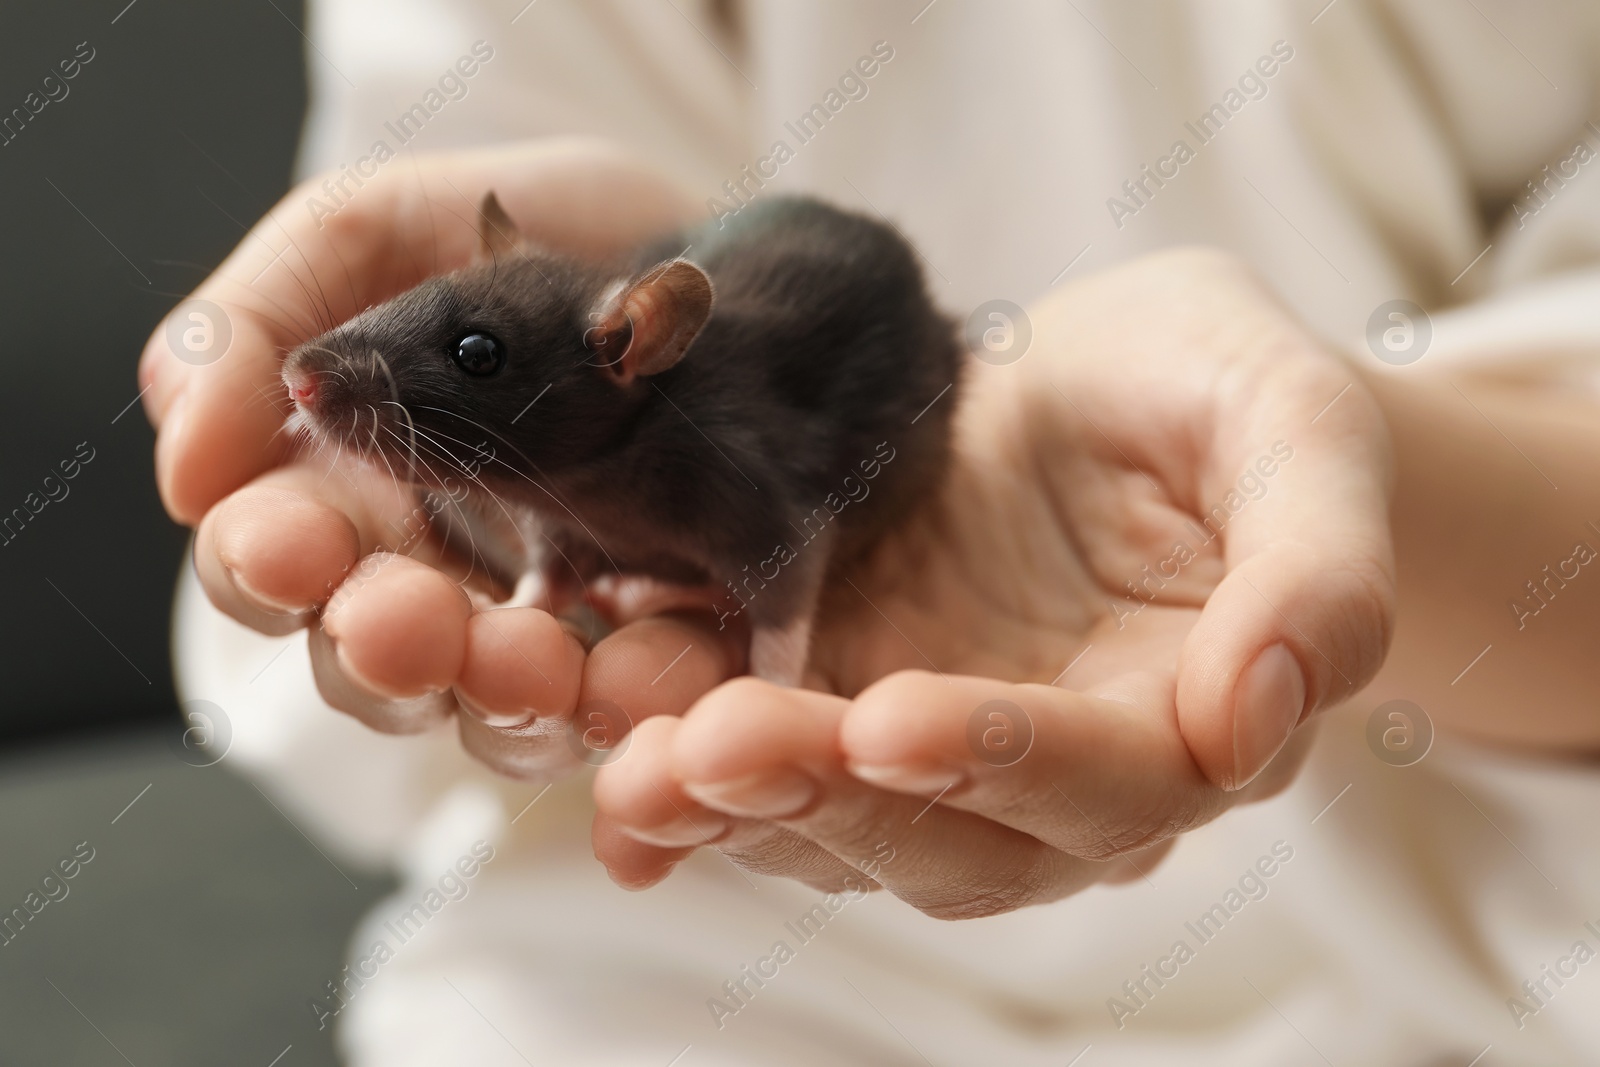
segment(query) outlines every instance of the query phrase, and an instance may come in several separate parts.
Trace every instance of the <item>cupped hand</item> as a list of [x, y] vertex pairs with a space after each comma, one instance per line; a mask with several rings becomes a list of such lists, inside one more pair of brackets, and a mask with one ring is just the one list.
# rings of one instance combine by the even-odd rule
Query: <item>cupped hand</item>
[[[279, 373], [285, 353], [296, 345], [440, 271], [466, 265], [480, 249], [478, 203], [492, 189], [523, 231], [551, 250], [595, 258], [617, 254], [680, 224], [695, 208], [666, 181], [614, 149], [589, 141], [545, 141], [482, 151], [393, 160], [363, 179], [342, 173], [310, 178], [261, 220], [220, 268], [157, 329], [144, 350], [139, 374], [146, 410], [158, 430], [156, 469], [162, 499], [174, 519], [197, 527], [194, 565], [211, 600], [230, 616], [264, 633], [279, 634], [309, 626], [312, 662], [320, 690], [329, 703], [386, 732], [422, 731], [458, 712], [463, 745], [493, 768], [536, 779], [578, 767], [596, 749], [619, 742], [631, 721], [684, 710], [709, 688], [743, 668], [739, 643], [693, 615], [641, 619], [589, 650], [551, 615], [531, 608], [482, 609], [486, 579], [442, 546], [415, 491], [388, 473], [297, 454], [283, 429], [290, 407]], [[199, 350], [184, 347], [190, 323], [209, 323]], [[570, 746], [574, 713], [594, 746]]]
[[1220, 253], [1182, 249], [1137, 261], [1061, 289], [1032, 310], [1032, 347], [1013, 365], [973, 364], [958, 417], [954, 467], [944, 492], [831, 589], [814, 640], [808, 689], [786, 691], [746, 677], [713, 689], [684, 714], [640, 721], [625, 755], [602, 768], [596, 782], [595, 851], [621, 885], [649, 886], [697, 846], [711, 845], [740, 866], [830, 889], [879, 884], [928, 914], [950, 918], [991, 914], [1059, 898], [1098, 881], [1137, 877], [1183, 832], [1286, 785], [1305, 755], [1310, 716], [1351, 696], [1375, 675], [1387, 650], [1396, 602], [1387, 506], [1392, 467], [1387, 432], [1375, 400], [1347, 366], [1324, 350], [1245, 268]]

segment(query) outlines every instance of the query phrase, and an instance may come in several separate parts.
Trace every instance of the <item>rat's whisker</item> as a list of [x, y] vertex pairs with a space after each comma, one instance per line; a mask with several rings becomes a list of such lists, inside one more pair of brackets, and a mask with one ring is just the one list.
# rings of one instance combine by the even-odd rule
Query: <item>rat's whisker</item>
[[[445, 492], [446, 508], [453, 507], [459, 518], [459, 523], [450, 520], [451, 526], [457, 526], [466, 533], [470, 555], [468, 572], [456, 583], [463, 587], [476, 571], [479, 559], [487, 561], [487, 557], [478, 546], [473, 529], [473, 525], [461, 503], [455, 500], [453, 494]], [[453, 464], [455, 459], [449, 456], [447, 452], [441, 453], [424, 444], [426, 450]], [[424, 465], [433, 479], [442, 485], [445, 479], [440, 477], [425, 460]], [[429, 499], [437, 501], [438, 494], [429, 494]], [[448, 519], [448, 511], [444, 512]], [[512, 517], [507, 513], [508, 520]]]
[[[389, 450], [379, 447], [374, 433], [373, 450], [384, 463], [384, 467], [389, 468], [389, 480], [395, 485], [395, 496], [404, 496], [405, 488], [400, 481], [400, 475], [395, 474], [394, 464], [389, 463]], [[386, 426], [383, 431], [390, 435], [394, 434], [394, 430]], [[374, 428], [379, 422], [374, 415], [373, 422]]]
[[439, 455], [452, 465], [452, 470], [469, 478], [473, 476], [469, 463], [450, 453], [449, 447], [439, 438], [466, 446], [465, 442], [455, 440], [435, 430], [431, 433], [418, 428], [415, 432], [419, 439], [432, 444], [436, 450], [435, 454]]
[[260, 386], [256, 386], [252, 389], [255, 395], [246, 399], [243, 404], [243, 410], [250, 410], [253, 406], [264, 405], [270, 408], [281, 409], [281, 398], [272, 397], [263, 392]]
[[280, 335], [289, 338], [310, 338], [318, 335], [322, 332], [314, 318], [308, 322], [274, 299], [252, 291], [251, 295], [272, 306], [270, 311], [253, 305], [254, 301], [236, 300], [237, 305], [262, 322], [274, 327]]
[[384, 425], [384, 431], [394, 438], [407, 458], [407, 464], [411, 475], [407, 483], [414, 486], [427, 486], [430, 482], [416, 477], [416, 471], [420, 467], [429, 479], [438, 479], [432, 467], [424, 462], [417, 450], [414, 439], [408, 439], [398, 434], [392, 426]]
[[[524, 543], [525, 559], [533, 556], [533, 546], [526, 543], [524, 525], [508, 506], [504, 498], [490, 487], [480, 474], [473, 474], [463, 466], [462, 475], [478, 487], [479, 495], [488, 499], [501, 511], [510, 526]], [[568, 566], [569, 570], [577, 577], [585, 598], [590, 596], [589, 586], [581, 568], [577, 566], [554, 539], [541, 529], [538, 533], [556, 552]], [[430, 453], [440, 455], [438, 442], [419, 428], [416, 433], [436, 446], [429, 449]], [[462, 511], [464, 524], [468, 532], [469, 540], [472, 540], [471, 526], [465, 522], [465, 513], [458, 503], [458, 511]], [[450, 463], [459, 462], [445, 450], [444, 456]]]
[[[228, 282], [238, 286], [242, 290], [255, 296], [260, 296], [275, 307], [283, 314], [289, 315], [294, 319], [294, 315], [291, 312], [269, 296], [254, 288], [254, 279], [249, 282], [244, 282], [238, 278], [230, 278], [224, 277], [224, 282]], [[257, 230], [252, 227], [248, 227], [226, 211], [222, 211], [223, 214], [240, 229], [245, 230], [246, 237], [253, 237], [263, 243], [267, 243], [266, 238], [262, 237]], [[290, 266], [290, 276], [306, 295], [307, 302], [314, 313], [314, 318], [312, 318], [312, 322], [317, 322], [317, 316], [315, 313], [318, 309], [310, 299], [310, 292], [301, 280], [298, 274], [294, 274], [294, 269]], [[323, 330], [308, 330], [297, 321], [293, 323], [296, 329], [293, 336], [304, 336], [305, 339], [318, 333], [323, 333]], [[294, 245], [294, 250], [299, 251], [299, 246], [294, 244], [294, 239], [288, 232], [288, 230], [283, 230], [285, 237], [290, 238], [291, 245]], [[333, 317], [330, 316], [324, 330], [331, 330], [333, 327]], [[211, 200], [211, 205], [216, 206], [220, 212], [222, 210], [221, 206], [209, 197], [205, 200]], [[269, 315], [265, 315], [260, 312], [253, 312], [262, 318], [266, 318], [271, 322]], [[283, 323], [277, 322], [273, 322], [281, 331], [283, 327]], [[283, 225], [281, 221], [277, 229], [283, 229]], [[301, 253], [301, 259], [306, 259], [306, 254]], [[309, 261], [307, 261], [307, 270], [310, 266]], [[206, 195], [203, 191], [201, 195]], [[243, 301], [239, 303], [243, 305]]]
[[384, 402], [399, 409], [404, 417], [410, 432], [415, 433], [415, 423], [406, 407], [400, 402], [398, 385], [387, 360], [378, 348], [373, 347], [371, 351], [377, 366], [381, 368], [387, 381], [391, 399]]
[[[418, 261], [416, 251], [409, 240], [402, 242], [407, 259], [411, 266], [414, 278], [420, 280], [429, 276], [434, 272], [424, 268], [423, 264]], [[428, 230], [432, 233], [431, 225]]]
[[[427, 442], [429, 452], [449, 463], [454, 471], [479, 487], [480, 491], [504, 509], [502, 498], [489, 487], [480, 474], [476, 473], [468, 463], [451, 454], [448, 448], [433, 436], [417, 428], [412, 429], [419, 441]], [[514, 520], [512, 514], [507, 510], [507, 518]]]
[[[325, 301], [319, 302], [297, 271], [287, 260], [282, 260], [289, 273], [291, 279], [300, 290], [304, 300], [297, 303], [295, 308], [289, 307], [251, 282], [235, 279], [235, 283], [249, 293], [271, 304], [280, 314], [288, 316], [295, 322], [295, 336], [309, 337], [332, 330], [337, 324], [332, 315], [325, 310]], [[311, 322], [309, 327], [300, 321], [300, 311], [308, 312]]]
[[[269, 447], [281, 436], [288, 438], [294, 437], [299, 428], [293, 425], [293, 415], [283, 421], [268, 439]], [[289, 446], [293, 447], [294, 442], [291, 441]]]
[[429, 275], [438, 273], [439, 265], [438, 236], [438, 226], [437, 221], [434, 217], [435, 200], [427, 194], [425, 188], [422, 188], [422, 200], [427, 205], [430, 224], [428, 228], [428, 233], [430, 241], [430, 262]]
[[411, 477], [407, 479], [408, 484], [415, 485], [421, 484], [415, 476], [415, 472], [419, 464], [419, 460], [414, 441], [402, 436], [391, 426], [386, 424], [383, 428], [385, 432], [395, 439], [401, 450], [406, 456], [408, 468], [412, 473]]
[[390, 471], [391, 476], [395, 481], [397, 489], [399, 486], [399, 481], [388, 461], [387, 457], [383, 455], [377, 433], [379, 426], [379, 414], [375, 405], [366, 405], [373, 415], [373, 424], [369, 436], [372, 447], [372, 452], [381, 458]]
[[[356, 293], [352, 275], [347, 264], [339, 253], [337, 246], [330, 241], [328, 245], [328, 250], [339, 263], [344, 274], [350, 299], [349, 307], [357, 308], [362, 305]], [[333, 317], [331, 306], [329, 310], [330, 318]]]
[[392, 403], [399, 404], [399, 392], [397, 384], [389, 364], [378, 348], [374, 347], [371, 351], [375, 364], [383, 373], [387, 383]]
[[[480, 474], [473, 472], [466, 464], [460, 464], [462, 477], [477, 486], [480, 493], [498, 506], [515, 528], [518, 524], [517, 519], [508, 508], [505, 500], [490, 487]], [[430, 453], [441, 456], [454, 464], [459, 464], [459, 460], [448, 454], [448, 450], [424, 432], [419, 431], [420, 436], [431, 443], [434, 447], [429, 448]]]
[[[468, 474], [469, 478], [479, 486], [501, 510], [514, 530], [517, 530], [524, 543], [525, 555], [530, 562], [534, 555], [534, 545], [527, 543], [525, 526], [511, 511], [499, 495], [489, 488], [482, 476]], [[570, 573], [577, 577], [585, 601], [593, 596], [584, 568], [578, 566], [540, 523], [538, 530], [539, 534], [561, 558]], [[590, 534], [591, 543], [610, 561], [614, 571], [620, 576], [622, 573], [603, 546]], [[467, 447], [471, 446], [436, 429], [438, 435]], [[432, 437], [425, 431], [418, 429], [418, 434], [432, 442]], [[521, 473], [500, 461], [503, 466], [524, 477]], [[492, 455], [490, 461], [498, 461]]]
[[[398, 435], [392, 427], [385, 426], [384, 430], [392, 436], [404, 448], [410, 451], [409, 462], [412, 471], [420, 467], [431, 481], [442, 483], [442, 479], [425, 458], [418, 454], [406, 440]], [[427, 489], [424, 482], [424, 493], [419, 498], [419, 505], [430, 514], [430, 521], [436, 520], [439, 514], [428, 507], [428, 501], [436, 499], [435, 495]], [[473, 542], [470, 529], [464, 526], [468, 531], [469, 543]], [[475, 543], [472, 543], [472, 552], [477, 552]], [[418, 483], [410, 483], [414, 486]]]
[[326, 355], [335, 361], [339, 366], [331, 366], [319, 367], [315, 373], [335, 375], [343, 382], [348, 383], [350, 379], [339, 367], [349, 365], [343, 355], [336, 351], [327, 347], [308, 342], [305, 346], [306, 350]]
[[399, 409], [404, 418], [408, 431], [413, 436], [413, 444], [412, 453], [415, 454], [414, 443], [414, 439], [417, 432], [415, 422], [410, 412], [405, 406], [397, 400], [383, 401], [383, 403], [392, 405]]
[[[616, 573], [622, 574], [622, 570], [584, 520], [547, 487], [497, 456], [491, 456], [491, 462], [497, 462], [544, 493], [576, 522], [596, 545]], [[422, 410], [437, 411], [457, 418], [489, 434], [509, 447], [537, 473], [545, 477], [541, 468], [524, 453], [501, 435], [474, 421], [451, 411], [419, 405]], [[473, 446], [457, 441], [467, 447]]]
[[[327, 434], [319, 433], [315, 435], [318, 446], [316, 453], [311, 459], [313, 465], [318, 462], [325, 463], [327, 467], [323, 477], [318, 484], [319, 489], [332, 474], [339, 449], [337, 444], [331, 441]], [[327, 455], [330, 445], [333, 449], [333, 455]]]
[[[472, 472], [463, 465], [461, 472], [466, 479], [478, 487], [480, 497], [485, 497], [501, 510], [512, 530], [520, 531], [521, 527], [516, 518], [501, 497], [488, 487], [480, 476]], [[461, 502], [455, 500], [453, 495], [447, 492], [447, 496], [461, 518], [461, 526], [466, 530], [473, 552], [487, 561], [487, 556], [478, 548], [471, 523]], [[432, 441], [432, 445], [423, 445], [431, 454], [437, 455], [453, 465], [459, 462], [444, 449]], [[423, 432], [420, 439], [431, 441]], [[438, 479], [442, 484], [444, 479]]]
[[[290, 276], [301, 289], [308, 302], [326, 324], [321, 332], [326, 332], [337, 326], [337, 318], [318, 277], [312, 262], [289, 231], [279, 223], [279, 227], [290, 245], [295, 250], [312, 282], [316, 284], [316, 300], [313, 302], [311, 289], [300, 276], [300, 272], [285, 259], [284, 263], [289, 270]], [[328, 247], [333, 247], [331, 240]]]

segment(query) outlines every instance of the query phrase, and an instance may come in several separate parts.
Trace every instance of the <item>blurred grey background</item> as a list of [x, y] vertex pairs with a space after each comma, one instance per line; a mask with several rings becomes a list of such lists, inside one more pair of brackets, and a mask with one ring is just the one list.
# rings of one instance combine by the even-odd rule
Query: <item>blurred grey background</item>
[[[286, 190], [305, 99], [301, 3], [286, 0], [102, 0], [72, 4], [11, 0], [0, 17], [0, 118], [54, 95], [0, 150], [0, 318], [6, 388], [0, 392], [0, 517], [46, 498], [44, 480], [86, 443], [95, 457], [22, 527], [0, 537], [0, 592], [8, 609], [0, 646], [0, 918], [13, 917], [0, 936], [0, 1064], [303, 1065], [334, 1063], [330, 1031], [319, 1031], [308, 1003], [338, 971], [353, 920], [391, 885], [380, 873], [335, 867], [250, 784], [222, 766], [188, 767], [166, 747], [179, 728], [169, 670], [168, 615], [186, 537], [161, 511], [151, 474], [152, 433], [136, 403], [135, 362], [159, 317], [226, 255], [244, 230]], [[71, 880], [44, 882], [82, 843], [94, 853]], [[71, 81], [45, 83], [58, 63], [93, 53]]]

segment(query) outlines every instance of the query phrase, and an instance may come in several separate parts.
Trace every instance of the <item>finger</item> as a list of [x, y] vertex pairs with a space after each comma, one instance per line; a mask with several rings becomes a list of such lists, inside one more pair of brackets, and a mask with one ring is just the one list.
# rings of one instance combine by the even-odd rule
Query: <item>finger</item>
[[[710, 810], [766, 819], [816, 843], [930, 916], [969, 919], [1063, 897], [1100, 879], [1106, 866], [1066, 855], [1033, 837], [974, 814], [926, 799], [886, 791], [852, 777], [846, 770], [838, 735], [851, 703], [840, 698], [743, 679], [719, 688], [696, 706], [673, 736], [671, 768], [685, 793]], [[734, 843], [718, 842], [719, 850], [730, 852]]]
[[1134, 853], [1210, 819], [1227, 805], [1227, 798], [1200, 773], [1172, 718], [1172, 679], [1148, 675], [1124, 676], [1092, 696], [1038, 684], [1012, 684], [986, 679], [903, 671], [877, 682], [859, 695], [842, 720], [838, 741], [848, 768], [861, 781], [976, 814], [1080, 857], [1103, 860]]
[[604, 813], [597, 813], [593, 821], [591, 834], [594, 856], [602, 863], [611, 879], [622, 888], [637, 891], [653, 886], [669, 876], [678, 863], [694, 851], [694, 847], [664, 848], [640, 841], [626, 833], [622, 825]]
[[[497, 774], [522, 781], [541, 783], [554, 781], [580, 768], [583, 762], [574, 751], [570, 718], [535, 718], [523, 724], [502, 727], [492, 726], [470, 712], [465, 711], [457, 717], [459, 739], [464, 751]], [[604, 728], [593, 729], [591, 736], [614, 737], [614, 727], [609, 719]], [[607, 753], [599, 752], [595, 758], [604, 758]], [[608, 741], [604, 747], [609, 748], [614, 743]]]
[[1139, 880], [1150, 880], [1150, 872], [1158, 867], [1176, 844], [1178, 839], [1175, 835], [1148, 849], [1132, 854], [1123, 856], [1108, 866], [1103, 882], [1112, 885], [1120, 885]]
[[[1386, 502], [1391, 474], [1386, 430], [1376, 403], [1349, 367], [1322, 349], [1246, 266], [1215, 250], [1171, 250], [1062, 289], [1047, 320], [1062, 332], [1050, 341], [1084, 355], [1061, 370], [1042, 362], [1033, 373], [1067, 377], [1056, 389], [1065, 397], [1081, 396], [1097, 410], [1095, 426], [1115, 426], [1116, 440], [1094, 433], [1090, 447], [1109, 446], [1154, 486], [1151, 473], [1185, 497], [1194, 515], [1181, 539], [1191, 552], [1218, 540], [1227, 570], [1181, 650], [1177, 695], [1181, 731], [1208, 779], [1236, 789], [1260, 772], [1305, 715], [1350, 693], [1374, 675], [1386, 649], [1395, 607]], [[1126, 342], [1124, 325], [1144, 314], [1132, 359], [1109, 364], [1091, 354]], [[1192, 351], [1202, 358], [1173, 361], [1166, 353]]]
[[299, 464], [271, 471], [224, 499], [203, 518], [194, 543], [194, 560], [202, 586], [214, 604], [235, 619], [265, 633], [285, 633], [307, 623], [313, 611], [326, 602], [361, 556], [381, 548], [406, 551], [428, 560], [438, 560], [437, 548], [428, 537], [429, 520], [410, 492], [389, 481]]
[[[739, 635], [713, 626], [711, 618], [703, 613], [684, 612], [632, 621], [599, 643], [586, 661], [581, 707], [587, 709], [579, 726], [588, 727], [588, 716], [612, 711], [625, 728], [661, 716], [681, 716], [705, 693], [743, 669], [744, 647]], [[612, 764], [608, 760], [597, 780], [598, 813], [592, 835], [597, 856], [620, 886], [641, 887], [660, 881], [693, 846], [667, 847], [640, 839], [631, 830], [660, 841], [658, 826], [682, 815], [670, 805], [676, 802], [684, 812], [700, 811], [700, 806], [682, 794], [655, 756], [650, 730], [645, 732], [644, 748], [634, 750], [638, 737], [629, 737], [627, 751]], [[777, 828], [740, 825], [742, 839], [785, 837], [795, 862], [769, 872], [757, 864], [752, 868], [766, 873], [779, 873], [816, 885], [831, 885], [848, 873], [833, 857]]]
[[1388, 649], [1397, 601], [1387, 508], [1389, 469], [1384, 430], [1371, 394], [1344, 369], [1329, 363], [1321, 373], [1301, 374], [1292, 386], [1270, 390], [1271, 402], [1247, 416], [1255, 427], [1248, 440], [1218, 446], [1218, 454], [1234, 456], [1227, 477], [1237, 481], [1246, 468], [1266, 492], [1230, 515], [1223, 533], [1228, 573], [1208, 600], [1179, 657], [1178, 702], [1182, 733], [1207, 776], [1227, 789], [1247, 785], [1280, 750], [1295, 727], [1313, 712], [1354, 694], [1376, 674]]
[[685, 793], [671, 771], [672, 739], [683, 723], [678, 717], [660, 716], [639, 724], [623, 757], [602, 767], [596, 778], [594, 792], [597, 808], [606, 828], [614, 828], [629, 845], [595, 831], [596, 855], [621, 885], [645, 880], [695, 847], [713, 845], [737, 865], [756, 872], [792, 878], [818, 888], [832, 889], [851, 876], [851, 870], [832, 854], [793, 832], [758, 819], [746, 819], [709, 809]]
[[594, 792], [597, 808], [635, 839], [663, 848], [691, 848], [712, 844], [727, 834], [734, 820], [729, 816], [702, 806], [677, 788], [670, 771], [671, 739], [682, 723], [676, 717], [658, 717], [634, 727], [626, 756], [602, 767], [596, 778]]
[[[253, 496], [231, 507], [227, 499], [202, 520], [192, 545], [193, 564], [201, 585], [211, 603], [234, 620], [258, 632], [274, 636], [292, 633], [315, 619], [314, 608], [327, 593], [322, 584], [285, 579], [303, 563], [309, 573], [325, 575], [329, 584], [341, 577], [359, 556], [356, 539], [341, 515], [331, 509], [324, 512], [295, 508], [282, 527], [288, 536], [300, 539], [307, 549], [303, 555], [286, 560], [278, 548], [294, 543], [286, 540], [272, 542], [237, 537], [241, 518], [247, 518], [260, 496], [247, 489], [240, 492]], [[258, 585], [251, 574], [267, 570], [276, 580]], [[226, 539], [218, 541], [218, 517], [228, 527]]]
[[628, 723], [636, 724], [657, 715], [681, 715], [709, 690], [743, 670], [743, 652], [727, 631], [717, 629], [710, 615], [688, 612], [642, 619], [625, 625], [598, 643], [585, 661], [579, 706], [604, 705], [617, 708]]
[[[275, 434], [289, 408], [277, 375], [283, 352], [435, 273], [467, 264], [477, 250], [477, 205], [484, 192], [494, 188], [518, 223], [553, 249], [605, 254], [643, 236], [666, 231], [685, 215], [685, 205], [659, 177], [595, 142], [552, 140], [480, 152], [425, 159], [410, 170], [388, 170], [337, 197], [323, 179], [312, 179], [288, 194], [193, 295], [221, 311], [213, 348], [199, 353], [173, 344], [171, 337], [183, 338], [194, 304], [186, 302], [154, 332], [141, 357], [140, 382], [150, 419], [159, 427], [156, 467], [162, 498], [173, 518], [192, 525], [220, 498], [285, 458], [288, 444]], [[205, 322], [217, 316], [203, 307]]]
[[311, 627], [308, 636], [308, 651], [314, 680], [322, 698], [329, 706], [346, 713], [377, 732], [398, 735], [423, 733], [443, 724], [456, 710], [454, 698], [448, 690], [424, 693], [413, 698], [397, 698], [377, 693], [364, 681], [353, 679], [338, 656], [335, 644], [322, 627]]
[[580, 642], [547, 612], [531, 608], [505, 608], [478, 612], [468, 620], [464, 661], [455, 689], [462, 708], [489, 726], [520, 726], [542, 715], [569, 718], [576, 703], [584, 669], [584, 651]]
[[479, 612], [468, 620], [464, 663], [456, 685], [457, 701], [465, 712], [458, 721], [462, 748], [497, 773], [525, 780], [550, 780], [578, 767], [580, 762], [569, 746], [570, 722], [581, 685], [585, 657], [581, 643], [550, 614], [533, 608], [505, 608]]
[[202, 520], [194, 545], [195, 566], [203, 588], [214, 605], [236, 620], [266, 634], [285, 633], [304, 625], [361, 556], [360, 536], [349, 518], [335, 507], [288, 489], [259, 485], [245, 488], [222, 502]]
[[[286, 459], [292, 450], [288, 437], [277, 433], [291, 408], [276, 375], [283, 353], [403, 287], [402, 278], [378, 265], [395, 256], [394, 235], [385, 233], [365, 213], [393, 207], [389, 197], [376, 192], [350, 211], [342, 224], [319, 230], [301, 215], [311, 189], [301, 186], [256, 225], [224, 264], [158, 326], [145, 346], [140, 365], [140, 382], [152, 420], [159, 428], [155, 455], [157, 480], [164, 504], [176, 520], [192, 524], [223, 495]], [[197, 312], [206, 323], [216, 319], [215, 349], [196, 353], [174, 346], [172, 339]]]
[[1297, 728], [1279, 754], [1269, 762], [1265, 770], [1246, 785], [1232, 794], [1235, 801], [1241, 804], [1255, 803], [1275, 797], [1295, 781], [1314, 745], [1321, 718], [1312, 718]]
[[[738, 669], [738, 652], [699, 615], [678, 615], [635, 621], [605, 638], [585, 657], [577, 640], [545, 613], [513, 608], [515, 612], [487, 612], [475, 617], [469, 629], [469, 653], [460, 688], [469, 714], [461, 717], [459, 727], [464, 749], [496, 772], [526, 780], [553, 779], [587, 764], [600, 765], [621, 757], [635, 724], [656, 716], [682, 714], [696, 699]], [[522, 694], [544, 693], [546, 703], [531, 707], [537, 717], [522, 715]]]
[[464, 660], [470, 603], [460, 588], [437, 570], [403, 556], [376, 553], [353, 570], [323, 611], [321, 625], [313, 634], [313, 663], [320, 689], [329, 703], [386, 732], [411, 732], [431, 725], [455, 705], [447, 692], [459, 676]]

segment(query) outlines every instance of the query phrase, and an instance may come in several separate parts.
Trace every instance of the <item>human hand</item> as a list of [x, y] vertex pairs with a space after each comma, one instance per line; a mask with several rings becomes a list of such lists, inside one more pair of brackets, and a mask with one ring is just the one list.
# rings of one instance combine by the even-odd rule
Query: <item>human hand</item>
[[[388, 475], [295, 455], [282, 428], [290, 406], [279, 377], [284, 352], [434, 273], [469, 263], [479, 248], [478, 203], [493, 189], [524, 231], [555, 251], [594, 257], [617, 253], [677, 225], [693, 210], [668, 183], [617, 152], [588, 142], [559, 141], [393, 162], [358, 188], [346, 177], [342, 196], [330, 197], [319, 175], [286, 196], [193, 296], [219, 308], [232, 340], [216, 357], [174, 347], [164, 323], [147, 343], [139, 369], [146, 409], [159, 431], [155, 462], [162, 499], [174, 519], [197, 527], [194, 564], [210, 599], [230, 616], [264, 633], [281, 634], [309, 625], [313, 667], [324, 698], [379, 730], [409, 732], [430, 728], [464, 705], [475, 713], [458, 716], [464, 745], [488, 764], [507, 773], [540, 778], [581, 764], [565, 742], [571, 715], [580, 704], [607, 700], [635, 717], [680, 712], [709, 687], [741, 668], [742, 649], [695, 618], [668, 615], [625, 627], [587, 654], [576, 638], [546, 613], [528, 608], [476, 611], [464, 590], [483, 586], [483, 578], [442, 546], [411, 488]], [[185, 323], [189, 301], [168, 317]], [[670, 673], [651, 684], [682, 650]], [[618, 734], [627, 723], [606, 722]]]
[[[948, 918], [986, 915], [1059, 898], [1100, 880], [1135, 877], [1180, 833], [1285, 786], [1304, 757], [1306, 733], [1286, 745], [1297, 724], [1359, 690], [1381, 666], [1393, 624], [1395, 588], [1387, 509], [1391, 461], [1386, 427], [1372, 396], [1234, 261], [1217, 253], [1185, 249], [1148, 258], [1065, 287], [1034, 309], [1032, 349], [1013, 366], [973, 366], [957, 427], [954, 469], [944, 491], [831, 592], [815, 632], [809, 690], [786, 690], [746, 678], [715, 688], [684, 715], [639, 722], [625, 756], [600, 769], [595, 852], [622, 885], [651, 885], [697, 845], [712, 845], [740, 866], [830, 889], [860, 883], [860, 869], [925, 913]], [[887, 841], [894, 862], [872, 862]]]

